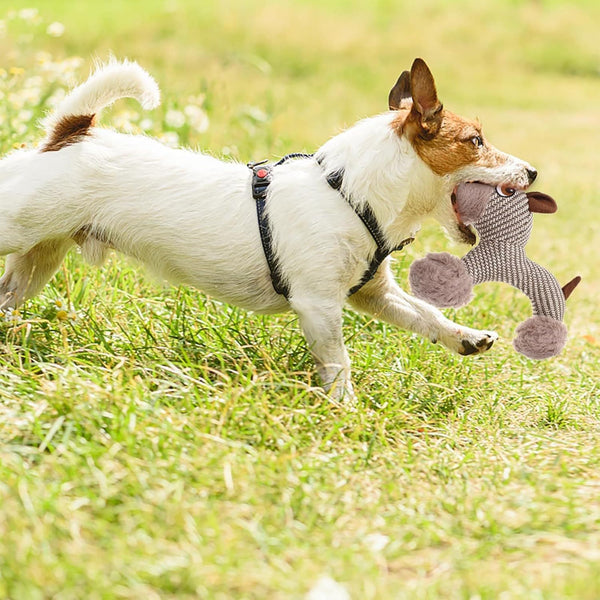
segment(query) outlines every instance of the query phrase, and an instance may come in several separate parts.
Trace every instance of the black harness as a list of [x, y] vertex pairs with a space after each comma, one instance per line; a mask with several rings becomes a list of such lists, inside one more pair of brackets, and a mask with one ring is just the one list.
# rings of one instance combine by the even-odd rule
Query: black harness
[[[247, 164], [252, 171], [252, 193], [256, 203], [258, 223], [261, 241], [269, 269], [274, 290], [288, 299], [289, 294], [289, 288], [282, 275], [280, 267], [273, 250], [273, 243], [271, 229], [265, 209], [268, 187], [271, 181], [273, 168], [295, 158], [313, 158], [315, 155], [294, 153], [285, 156], [272, 166], [267, 164], [267, 160]], [[376, 244], [376, 250], [367, 269], [359, 282], [349, 290], [348, 296], [355, 293], [374, 277], [383, 260], [393, 252], [401, 250], [408, 244], [412, 242], [415, 238], [408, 238], [395, 247], [389, 247], [375, 216], [367, 203], [364, 207], [356, 207], [342, 189], [344, 170], [341, 169], [326, 175], [326, 179], [331, 188], [339, 192], [350, 205], [366, 227]], [[321, 161], [317, 158], [317, 162], [321, 165]]]

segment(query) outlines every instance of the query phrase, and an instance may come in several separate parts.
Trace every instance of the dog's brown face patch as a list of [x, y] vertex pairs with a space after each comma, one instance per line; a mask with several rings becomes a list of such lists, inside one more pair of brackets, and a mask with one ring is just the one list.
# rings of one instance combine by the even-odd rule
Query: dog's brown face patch
[[95, 115], [71, 115], [60, 119], [53, 128], [49, 139], [40, 151], [45, 152], [57, 151], [67, 146], [77, 143], [88, 134], [89, 130], [94, 124]]
[[412, 111], [400, 111], [392, 125], [398, 135], [407, 135], [419, 157], [425, 162], [434, 173], [441, 176], [453, 173], [464, 167], [471, 165], [492, 168], [498, 167], [506, 161], [507, 157], [485, 141], [479, 123], [458, 116], [444, 109], [440, 116], [439, 126], [434, 134], [422, 131], [418, 116]]

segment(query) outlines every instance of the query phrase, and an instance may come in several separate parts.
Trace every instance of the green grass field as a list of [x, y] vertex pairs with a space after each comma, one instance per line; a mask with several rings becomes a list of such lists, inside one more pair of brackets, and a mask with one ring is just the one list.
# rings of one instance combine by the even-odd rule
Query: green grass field
[[[101, 122], [243, 161], [311, 150], [355, 120], [386, 109], [389, 88], [418, 55], [431, 65], [443, 103], [455, 112], [480, 119], [491, 143], [534, 164], [541, 173], [535, 187], [556, 197], [558, 214], [538, 217], [528, 252], [565, 282], [578, 273], [585, 279], [568, 303], [569, 346], [558, 358], [536, 363], [514, 353], [510, 342], [516, 325], [530, 315], [529, 300], [506, 286], [490, 284], [478, 288], [475, 300], [455, 316], [468, 326], [496, 329], [502, 337], [489, 354], [474, 359], [458, 357], [415, 336], [348, 312], [345, 327], [359, 399], [354, 407], [336, 403], [319, 391], [308, 352], [293, 315], [261, 317], [221, 304], [187, 287], [175, 289], [145, 276], [141, 268], [113, 255], [102, 270], [87, 266], [75, 252], [41, 295], [0, 326], [0, 597], [12, 600], [142, 598], [361, 600], [376, 599], [596, 599], [600, 597], [600, 311], [598, 136], [600, 125], [600, 6], [596, 1], [520, 0], [491, 1], [295, 0], [165, 0], [86, 2], [48, 0], [32, 3], [4, 0], [0, 8], [0, 150], [40, 140], [36, 121], [70, 84], [85, 78], [95, 55], [135, 58], [155, 76], [163, 91], [163, 107], [146, 115], [133, 103], [119, 103]], [[412, 260], [432, 250], [453, 250], [437, 226], [431, 223], [394, 265], [403, 284]]]

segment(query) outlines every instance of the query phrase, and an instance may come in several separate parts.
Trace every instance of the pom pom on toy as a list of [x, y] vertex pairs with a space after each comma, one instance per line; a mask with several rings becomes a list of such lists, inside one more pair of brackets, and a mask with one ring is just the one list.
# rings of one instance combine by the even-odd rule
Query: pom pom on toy
[[460, 259], [448, 253], [431, 253], [426, 257], [416, 261], [410, 266], [409, 281], [413, 292], [420, 298], [436, 306], [458, 308], [467, 304], [473, 299], [473, 279]]
[[531, 299], [534, 315], [518, 326], [513, 345], [518, 352], [532, 359], [544, 359], [559, 354], [567, 340], [567, 328], [562, 322], [566, 300], [582, 278], [576, 277], [561, 289], [555, 277], [543, 267], [527, 258], [525, 249], [533, 224], [533, 213], [552, 213], [556, 211], [556, 203], [550, 196], [537, 192], [517, 192], [505, 193], [488, 185], [474, 183], [459, 185], [453, 195], [453, 204], [460, 223], [474, 226], [479, 236], [479, 244], [461, 259], [446, 253], [433, 253], [413, 263], [410, 270], [409, 279], [415, 295], [439, 307], [461, 307], [472, 299], [472, 286], [486, 281], [503, 281], [523, 291]]
[[567, 337], [567, 328], [562, 322], [550, 317], [535, 315], [522, 322], [516, 329], [516, 336], [513, 342], [514, 348], [520, 353], [532, 359], [540, 360], [549, 358], [560, 353], [566, 343]]

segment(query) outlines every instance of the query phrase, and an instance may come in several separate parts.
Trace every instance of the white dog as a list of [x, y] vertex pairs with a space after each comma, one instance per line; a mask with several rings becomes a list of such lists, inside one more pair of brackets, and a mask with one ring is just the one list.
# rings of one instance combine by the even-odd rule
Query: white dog
[[[498, 151], [484, 140], [478, 124], [444, 110], [438, 99], [433, 78], [425, 62], [416, 58], [410, 73], [404, 72], [390, 93], [388, 112], [364, 120], [326, 142], [313, 157], [290, 160], [268, 170], [262, 232], [258, 227], [256, 202], [252, 194], [252, 171], [242, 164], [224, 162], [188, 150], [168, 148], [150, 137], [127, 135], [93, 125], [99, 110], [122, 97], [134, 97], [147, 109], [159, 104], [159, 90], [153, 79], [134, 62], [113, 62], [97, 70], [85, 83], [73, 90], [46, 122], [47, 136], [38, 149], [17, 151], [0, 160], [0, 255], [7, 255], [5, 273], [0, 280], [0, 308], [14, 307], [39, 291], [54, 274], [70, 247], [77, 243], [87, 259], [100, 264], [109, 247], [134, 257], [171, 282], [193, 285], [222, 300], [257, 312], [272, 313], [292, 309], [297, 313], [324, 386], [337, 396], [352, 395], [350, 363], [342, 336], [342, 309], [347, 299], [354, 308], [439, 342], [461, 355], [482, 352], [492, 346], [496, 334], [458, 326], [429, 305], [406, 294], [394, 281], [386, 254], [416, 234], [424, 217], [434, 216], [458, 241], [469, 237], [469, 232], [455, 219], [450, 195], [457, 184], [472, 180], [524, 190], [536, 176], [528, 163]], [[275, 292], [272, 275], [285, 287], [285, 294]], [[369, 267], [375, 275], [365, 284]]]

